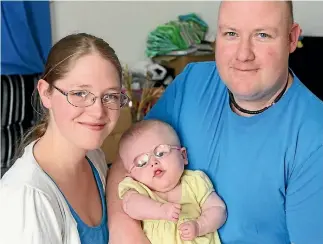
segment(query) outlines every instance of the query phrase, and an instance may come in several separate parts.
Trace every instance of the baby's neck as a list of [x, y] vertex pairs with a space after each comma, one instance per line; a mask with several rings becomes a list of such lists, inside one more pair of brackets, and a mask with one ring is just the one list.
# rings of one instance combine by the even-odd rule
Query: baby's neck
[[156, 194], [162, 199], [168, 202], [179, 203], [180, 203], [182, 195], [181, 183], [179, 183], [172, 189], [166, 192], [161, 192], [155, 191]]

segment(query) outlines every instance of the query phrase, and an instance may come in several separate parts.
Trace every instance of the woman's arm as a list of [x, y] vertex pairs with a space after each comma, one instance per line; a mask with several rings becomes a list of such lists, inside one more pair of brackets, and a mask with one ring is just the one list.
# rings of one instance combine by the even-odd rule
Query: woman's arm
[[62, 234], [64, 231], [64, 227], [63, 220], [59, 214], [56, 214], [59, 212], [53, 205], [52, 201], [48, 195], [42, 191], [29, 186], [21, 186], [17, 187], [5, 186], [0, 183], [0, 243], [21, 244], [21, 243], [28, 244], [63, 244], [63, 238]]
[[141, 226], [141, 222], [133, 219], [126, 214], [123, 210], [122, 206], [122, 202], [119, 198], [118, 193], [118, 186], [121, 181], [125, 178], [126, 172], [124, 168], [120, 158], [118, 158], [113, 164], [108, 174], [107, 183], [107, 191], [106, 195], [107, 197], [108, 215], [109, 239], [109, 244], [148, 244], [150, 243], [142, 230]]

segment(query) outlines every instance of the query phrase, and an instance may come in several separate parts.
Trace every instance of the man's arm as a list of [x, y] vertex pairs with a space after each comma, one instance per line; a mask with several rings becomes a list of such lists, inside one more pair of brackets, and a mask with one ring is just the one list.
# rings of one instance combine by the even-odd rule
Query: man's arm
[[297, 244], [323, 244], [323, 147], [322, 145], [314, 151], [305, 162], [297, 165], [291, 169], [292, 172], [289, 178], [286, 193], [286, 217], [287, 225], [291, 242]]
[[[106, 191], [108, 210], [108, 217], [109, 239], [109, 244], [150, 244], [149, 240], [145, 236], [141, 226], [141, 222], [133, 219], [126, 214], [123, 210], [122, 206], [122, 202], [118, 195], [118, 186], [120, 182], [124, 179], [126, 175], [126, 171], [119, 157], [113, 164], [108, 174]], [[122, 228], [126, 226], [128, 228]]]
[[197, 220], [198, 225], [199, 227], [198, 236], [202, 236], [209, 233], [217, 231], [225, 222], [227, 217], [226, 208], [225, 204], [215, 192], [212, 192], [205, 202], [202, 207], [202, 211], [201, 215]]

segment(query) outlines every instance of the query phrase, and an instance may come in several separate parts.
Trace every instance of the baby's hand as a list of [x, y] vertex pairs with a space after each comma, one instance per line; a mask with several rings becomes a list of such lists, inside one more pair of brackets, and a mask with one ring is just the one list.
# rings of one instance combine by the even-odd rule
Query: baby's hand
[[189, 221], [182, 223], [179, 227], [181, 238], [183, 240], [190, 241], [194, 239], [198, 236], [199, 228], [198, 224], [197, 222], [193, 220], [194, 221]]
[[170, 220], [171, 221], [176, 222], [178, 221], [181, 209], [181, 205], [180, 204], [172, 203], [165, 203], [161, 205], [162, 211], [162, 219]]

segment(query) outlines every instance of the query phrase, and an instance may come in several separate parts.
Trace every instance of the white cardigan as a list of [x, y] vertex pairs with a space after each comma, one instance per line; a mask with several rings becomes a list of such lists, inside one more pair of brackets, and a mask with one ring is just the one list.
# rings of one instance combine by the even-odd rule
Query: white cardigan
[[[12, 167], [4, 176], [0, 181], [0, 244], [81, 244], [76, 223], [67, 204], [64, 197], [56, 185], [44, 171], [40, 168], [33, 155], [33, 142], [26, 147], [23, 156], [16, 161]], [[104, 153], [100, 150], [90, 151], [87, 155], [96, 168], [103, 184], [104, 190], [105, 188], [107, 169]]]

